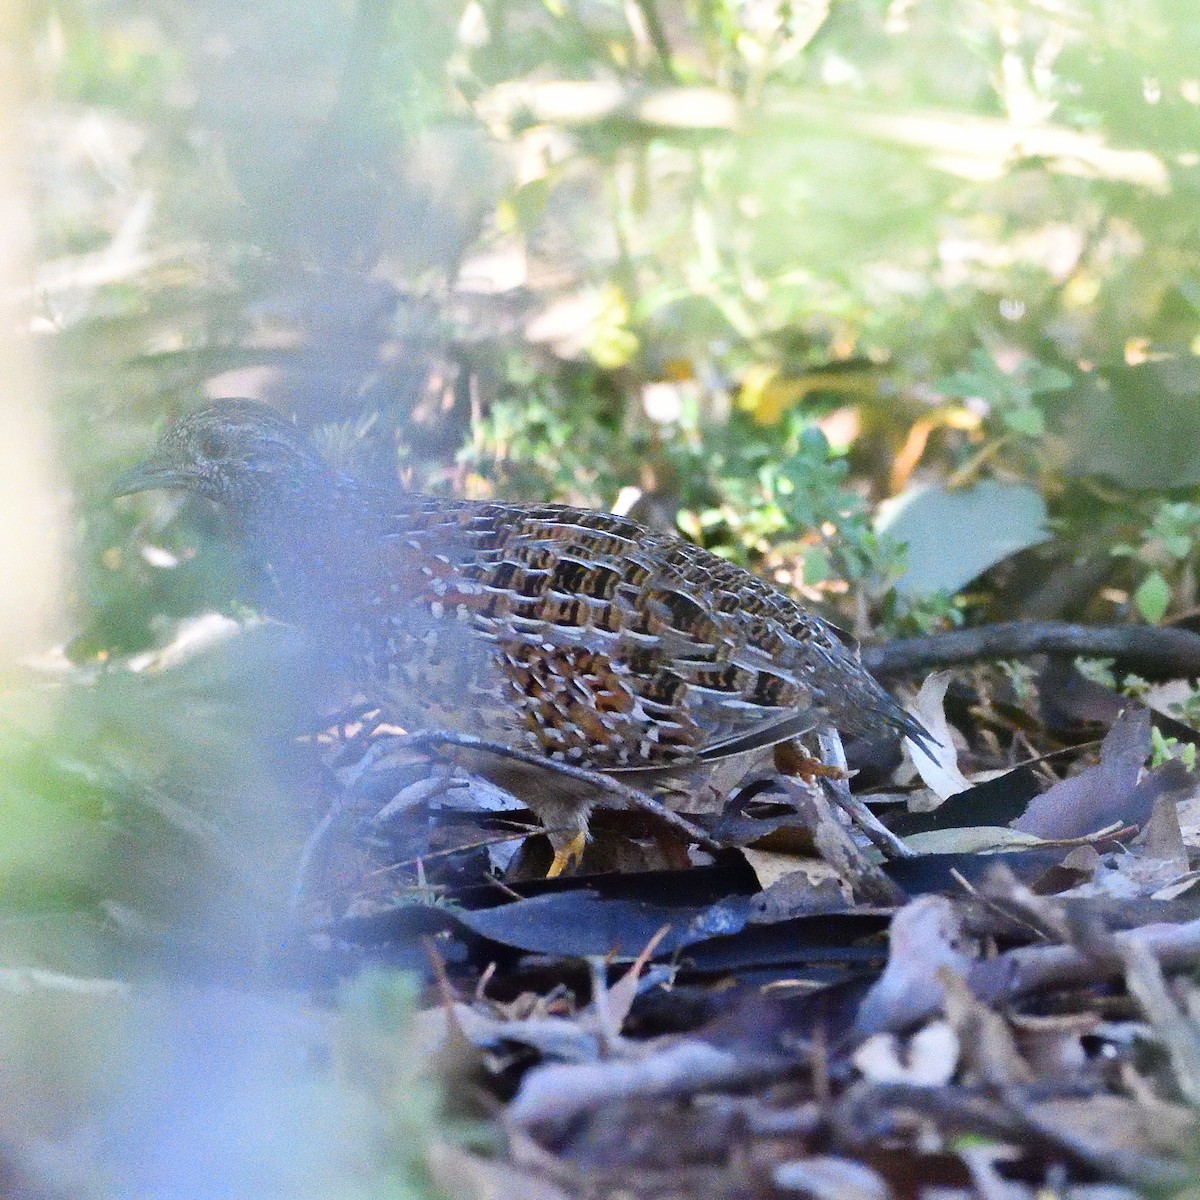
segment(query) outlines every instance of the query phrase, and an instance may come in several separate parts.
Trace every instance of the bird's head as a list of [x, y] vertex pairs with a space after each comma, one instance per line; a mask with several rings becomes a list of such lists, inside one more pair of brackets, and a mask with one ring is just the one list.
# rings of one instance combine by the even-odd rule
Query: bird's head
[[120, 476], [111, 489], [114, 496], [161, 488], [185, 490], [214, 501], [236, 513], [247, 515], [318, 479], [329, 479], [330, 471], [293, 425], [264, 404], [249, 400], [231, 399], [212, 404], [174, 420], [165, 428], [152, 455]]

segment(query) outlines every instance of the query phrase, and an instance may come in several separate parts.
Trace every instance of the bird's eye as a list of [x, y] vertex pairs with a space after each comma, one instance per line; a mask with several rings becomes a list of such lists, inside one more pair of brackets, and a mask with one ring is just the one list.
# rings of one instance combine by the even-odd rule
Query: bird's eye
[[226, 451], [226, 444], [224, 438], [216, 432], [208, 432], [203, 435], [199, 442], [199, 450], [206, 459], [217, 459], [223, 457]]

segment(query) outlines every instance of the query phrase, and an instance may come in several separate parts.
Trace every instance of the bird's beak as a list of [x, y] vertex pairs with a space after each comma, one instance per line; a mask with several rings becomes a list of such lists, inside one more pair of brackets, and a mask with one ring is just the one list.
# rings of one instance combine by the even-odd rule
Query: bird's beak
[[187, 472], [180, 470], [178, 466], [161, 459], [151, 457], [136, 465], [119, 476], [112, 484], [108, 494], [113, 498], [144, 491], [158, 489], [175, 489], [188, 486]]

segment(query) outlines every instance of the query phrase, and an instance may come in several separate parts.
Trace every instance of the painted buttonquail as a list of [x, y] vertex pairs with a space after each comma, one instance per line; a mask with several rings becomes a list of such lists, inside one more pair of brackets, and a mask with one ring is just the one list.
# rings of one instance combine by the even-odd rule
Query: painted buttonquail
[[[187, 415], [167, 427], [153, 455], [116, 481], [115, 495], [162, 487], [192, 491], [226, 508], [248, 559], [266, 583], [261, 605], [275, 616], [300, 626], [349, 682], [382, 708], [385, 718], [409, 730], [455, 730], [604, 774], [685, 768], [775, 745], [820, 725], [862, 735], [891, 730], [919, 740], [928, 735], [870, 676], [837, 630], [758, 577], [688, 542], [609, 513], [556, 505], [452, 500], [373, 486], [335, 472], [287, 420], [254, 401], [226, 400]], [[556, 872], [582, 853], [589, 805], [562, 799], [560, 786], [525, 799], [551, 829]]]

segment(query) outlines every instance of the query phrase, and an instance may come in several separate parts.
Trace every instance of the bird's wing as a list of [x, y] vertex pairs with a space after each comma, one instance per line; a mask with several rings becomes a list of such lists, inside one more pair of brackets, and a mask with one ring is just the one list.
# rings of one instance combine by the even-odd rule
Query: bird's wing
[[697, 547], [610, 514], [553, 506], [467, 506], [448, 518], [444, 507], [430, 515], [436, 526], [404, 534], [424, 549], [425, 570], [441, 608], [467, 618], [508, 682], [515, 721], [551, 755], [614, 771], [719, 758], [785, 740], [831, 717], [845, 695], [863, 710], [843, 713], [859, 725], [893, 722], [894, 706], [832, 629], [763, 580]]

